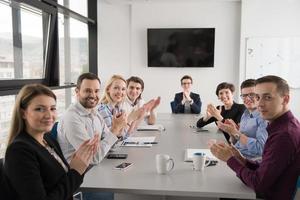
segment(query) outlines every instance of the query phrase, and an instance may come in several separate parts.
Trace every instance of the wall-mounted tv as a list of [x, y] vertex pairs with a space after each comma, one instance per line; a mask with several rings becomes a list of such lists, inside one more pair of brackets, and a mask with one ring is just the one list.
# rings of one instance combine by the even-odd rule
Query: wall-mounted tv
[[148, 67], [214, 67], [214, 55], [215, 33], [215, 28], [152, 28], [147, 30], [148, 56]]

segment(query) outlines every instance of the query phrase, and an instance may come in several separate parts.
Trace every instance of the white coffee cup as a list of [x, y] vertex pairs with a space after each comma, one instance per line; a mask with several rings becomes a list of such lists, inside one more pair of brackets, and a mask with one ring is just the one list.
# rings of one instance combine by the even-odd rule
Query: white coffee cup
[[156, 165], [157, 173], [161, 174], [165, 174], [170, 171], [174, 168], [174, 161], [169, 155], [163, 154], [157, 154], [156, 157]]
[[205, 166], [206, 168], [210, 163], [211, 161], [210, 160], [205, 164], [207, 158], [205, 154], [206, 153], [195, 152], [197, 153], [194, 153], [192, 158], [193, 162], [193, 169], [197, 171], [203, 171]]

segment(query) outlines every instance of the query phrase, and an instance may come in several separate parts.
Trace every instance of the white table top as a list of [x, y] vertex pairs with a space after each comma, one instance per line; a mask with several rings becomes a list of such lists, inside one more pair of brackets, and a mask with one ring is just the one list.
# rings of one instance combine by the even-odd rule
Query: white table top
[[[189, 125], [195, 125], [197, 119], [195, 115], [183, 114], [158, 114], [158, 124], [163, 124], [166, 130], [161, 132], [140, 131], [134, 134], [134, 136], [155, 136], [158, 143], [149, 148], [145, 147], [118, 147], [114, 153], [128, 153], [128, 158], [125, 160], [112, 160], [104, 159], [99, 165], [95, 166], [86, 174], [81, 189], [88, 191], [107, 191], [123, 193], [145, 194], [179, 196], [215, 197], [249, 199], [256, 199], [255, 192], [246, 186], [225, 163], [221, 161], [215, 166], [208, 167], [202, 172], [192, 170], [192, 163], [184, 162], [184, 153], [186, 148], [207, 148], [207, 141], [212, 138], [220, 140], [225, 140], [223, 134], [220, 134], [214, 124], [208, 126], [209, 132], [195, 132]], [[155, 154], [168, 154], [175, 160], [175, 168], [168, 175], [160, 175], [156, 173]], [[133, 162], [132, 166], [125, 171], [112, 169], [122, 162]]]

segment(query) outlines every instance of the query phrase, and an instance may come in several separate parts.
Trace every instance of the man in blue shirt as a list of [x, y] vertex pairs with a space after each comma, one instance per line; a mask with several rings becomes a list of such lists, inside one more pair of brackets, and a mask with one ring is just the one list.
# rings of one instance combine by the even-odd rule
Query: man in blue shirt
[[245, 157], [250, 158], [254, 158], [261, 157], [266, 140], [268, 135], [266, 129], [267, 125], [267, 121], [262, 119], [257, 109], [258, 102], [255, 98], [255, 79], [249, 79], [242, 82], [241, 87], [241, 93], [240, 97], [241, 97], [246, 108], [241, 118], [241, 119], [238, 131], [238, 127], [233, 120], [227, 120], [223, 123], [218, 121], [218, 127], [222, 130], [230, 134], [231, 140], [235, 145], [235, 146]]

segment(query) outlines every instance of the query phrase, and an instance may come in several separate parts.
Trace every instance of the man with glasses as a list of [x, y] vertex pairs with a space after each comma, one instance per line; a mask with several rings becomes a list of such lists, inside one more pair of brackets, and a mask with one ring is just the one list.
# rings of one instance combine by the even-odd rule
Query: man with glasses
[[267, 127], [268, 137], [264, 149], [261, 162], [255, 162], [244, 158], [237, 149], [224, 143], [215, 144], [211, 146], [212, 153], [221, 160], [225, 161], [230, 168], [235, 171], [238, 177], [248, 186], [254, 189], [257, 194], [265, 199], [279, 200], [286, 199], [293, 199], [296, 189], [296, 184], [300, 171], [300, 123], [295, 117], [289, 109], [290, 94], [289, 93], [289, 87], [286, 81], [279, 77], [270, 75], [262, 77], [256, 80], [255, 92], [258, 103], [258, 109], [262, 118], [269, 122]]
[[266, 140], [268, 135], [266, 129], [267, 125], [267, 121], [263, 120], [257, 109], [258, 101], [256, 100], [255, 87], [255, 79], [248, 79], [241, 83], [241, 93], [240, 97], [241, 97], [246, 108], [241, 118], [239, 128], [234, 121], [230, 119], [225, 121], [224, 123], [220, 122], [217, 122], [219, 128], [229, 134], [232, 142], [235, 146], [242, 154], [244, 156], [251, 159], [253, 158], [257, 158], [261, 157]]
[[183, 92], [178, 93], [175, 95], [174, 104], [174, 112], [177, 113], [188, 113], [199, 114], [201, 111], [201, 107], [202, 103], [200, 97], [200, 95], [195, 93], [191, 92], [191, 88], [193, 83], [192, 77], [188, 75], [186, 75], [181, 78], [181, 86], [183, 90]]

